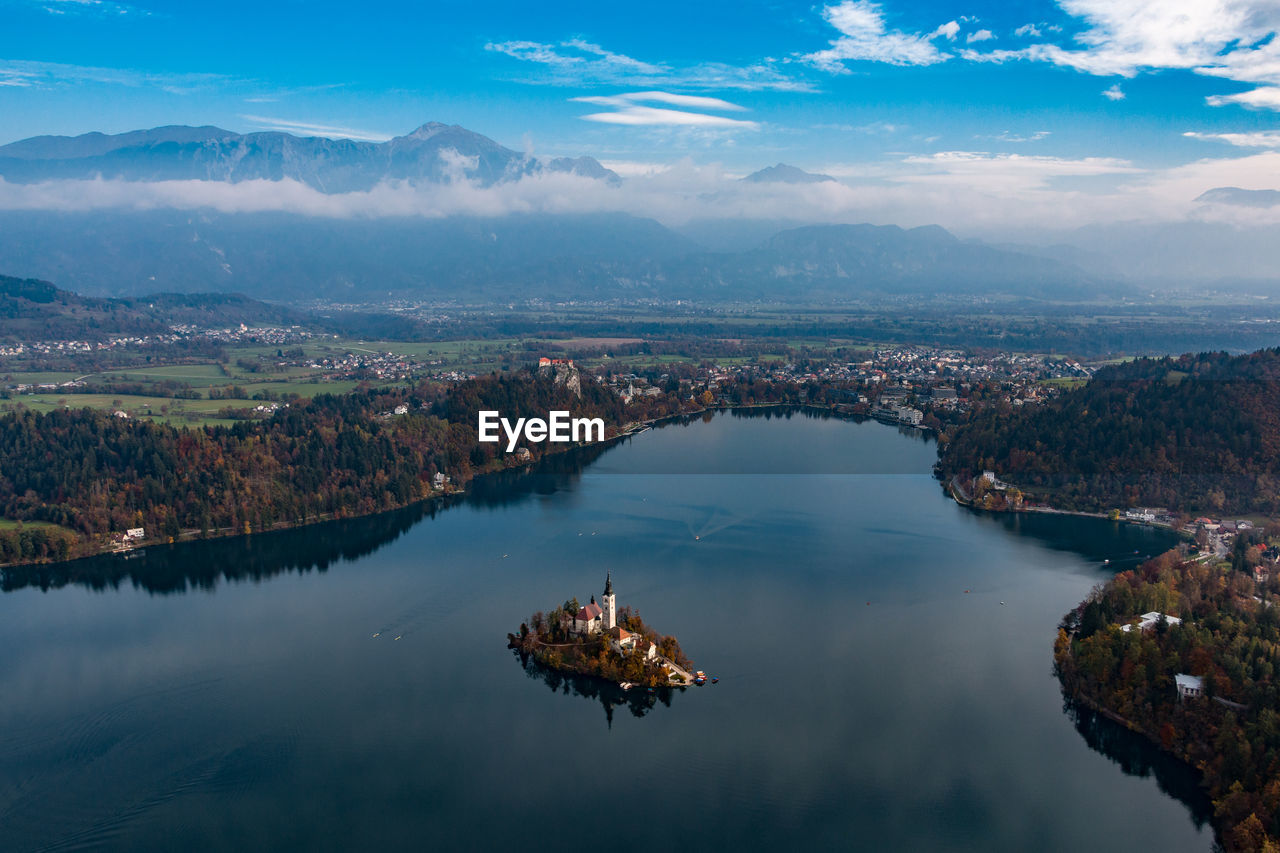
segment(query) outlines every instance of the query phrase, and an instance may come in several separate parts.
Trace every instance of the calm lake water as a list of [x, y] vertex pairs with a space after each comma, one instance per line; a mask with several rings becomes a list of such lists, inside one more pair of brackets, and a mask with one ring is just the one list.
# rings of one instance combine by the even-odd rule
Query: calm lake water
[[[539, 472], [486, 479], [455, 504], [252, 538], [201, 543], [6, 575], [0, 602], [0, 850], [243, 850], [560, 849], [573, 844], [616, 843], [627, 849], [1083, 850], [1208, 850], [1213, 842], [1191, 778], [1123, 731], [1067, 712], [1051, 669], [1052, 643], [1060, 616], [1117, 567], [1171, 546], [1168, 533], [1088, 519], [981, 515], [954, 505], [930, 476], [933, 443], [885, 425], [775, 412], [768, 417], [727, 415], [651, 430], [611, 449], [550, 459]], [[531, 611], [600, 593], [608, 569], [619, 597], [655, 627], [678, 636], [688, 654], [721, 683], [664, 696], [627, 697], [614, 688], [526, 673], [504, 640]]]

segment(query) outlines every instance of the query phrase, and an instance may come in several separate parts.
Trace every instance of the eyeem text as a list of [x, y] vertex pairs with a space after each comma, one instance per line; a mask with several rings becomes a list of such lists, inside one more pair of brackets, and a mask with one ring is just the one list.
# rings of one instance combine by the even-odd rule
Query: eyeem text
[[603, 418], [571, 418], [569, 411], [550, 411], [548, 419], [534, 418], [518, 418], [513, 425], [507, 418], [500, 417], [499, 411], [480, 410], [478, 424], [479, 442], [496, 443], [501, 441], [499, 430], [507, 437], [506, 453], [513, 452], [522, 437], [525, 441], [535, 443], [545, 441], [564, 443], [584, 441], [604, 441], [605, 430]]

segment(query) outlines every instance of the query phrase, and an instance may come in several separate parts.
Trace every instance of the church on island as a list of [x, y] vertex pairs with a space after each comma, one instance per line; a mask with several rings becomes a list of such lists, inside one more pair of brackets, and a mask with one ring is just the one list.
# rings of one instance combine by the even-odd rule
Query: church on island
[[610, 637], [612, 646], [616, 651], [642, 654], [647, 661], [657, 658], [657, 645], [638, 634], [627, 630], [617, 624], [616, 596], [613, 590], [610, 573], [607, 573], [605, 585], [601, 603], [597, 604], [593, 594], [588, 604], [581, 607], [577, 613], [572, 616], [572, 624], [568, 626], [569, 614], [565, 615], [566, 627], [574, 633], [583, 636], [603, 633]]

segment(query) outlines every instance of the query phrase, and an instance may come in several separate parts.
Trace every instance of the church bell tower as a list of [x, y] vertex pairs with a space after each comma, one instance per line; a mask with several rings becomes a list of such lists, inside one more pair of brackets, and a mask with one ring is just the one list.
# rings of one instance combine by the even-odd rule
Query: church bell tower
[[616, 597], [613, 591], [611, 580], [611, 574], [607, 572], [606, 582], [601, 604], [603, 611], [603, 628], [606, 630], [616, 627]]

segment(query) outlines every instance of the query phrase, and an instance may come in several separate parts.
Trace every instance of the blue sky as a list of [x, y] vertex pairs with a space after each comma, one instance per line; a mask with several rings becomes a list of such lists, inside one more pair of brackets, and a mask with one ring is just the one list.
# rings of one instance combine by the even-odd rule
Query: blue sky
[[1275, 0], [1060, 0], [1056, 2], [763, 2], [756, 0], [663, 4], [452, 2], [359, 4], [322, 2], [118, 3], [111, 0], [0, 0], [0, 143], [43, 133], [117, 132], [165, 124], [212, 124], [238, 131], [270, 129], [376, 139], [402, 134], [429, 120], [461, 124], [508, 145], [546, 155], [590, 153], [626, 175], [641, 175], [676, 161], [716, 165], [731, 176], [782, 161], [851, 181], [945, 184], [967, 179], [1069, 187], [1171, 175], [1205, 161], [1217, 164], [1206, 178], [1249, 177], [1258, 186], [1280, 187], [1272, 156], [1280, 147], [1280, 3]]

